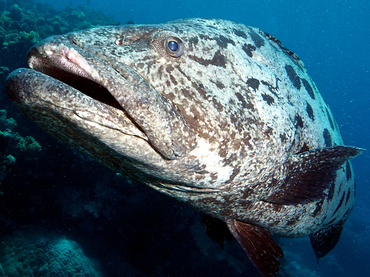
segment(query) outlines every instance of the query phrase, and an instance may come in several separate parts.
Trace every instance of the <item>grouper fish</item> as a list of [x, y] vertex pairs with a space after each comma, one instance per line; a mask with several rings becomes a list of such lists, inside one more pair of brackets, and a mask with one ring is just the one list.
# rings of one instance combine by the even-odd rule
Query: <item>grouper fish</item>
[[343, 226], [353, 207], [355, 196], [354, 174], [349, 160], [358, 155], [363, 149], [344, 145], [337, 124], [314, 83], [307, 73], [303, 63], [296, 54], [284, 47], [278, 39], [258, 29], [224, 20], [200, 19], [187, 19], [154, 25], [134, 25], [101, 27], [50, 37], [35, 45], [28, 53], [28, 68], [17, 69], [8, 76], [6, 83], [7, 94], [23, 113], [61, 141], [90, 154], [103, 164], [127, 176], [190, 205], [201, 212], [207, 234], [222, 246], [225, 238], [234, 237], [263, 276], [277, 275], [283, 251], [274, 240], [273, 235], [288, 237], [309, 236], [318, 260], [331, 251], [338, 242]]

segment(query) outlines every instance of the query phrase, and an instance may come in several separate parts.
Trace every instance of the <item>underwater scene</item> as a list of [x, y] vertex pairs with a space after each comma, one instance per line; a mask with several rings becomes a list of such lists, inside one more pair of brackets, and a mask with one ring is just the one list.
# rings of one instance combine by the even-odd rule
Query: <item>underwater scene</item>
[[370, 1], [336, 1], [238, 0], [231, 2], [216, 0], [172, 2], [165, 1], [73, 0], [0, 0], [0, 277], [31, 276], [277, 276], [294, 277], [369, 276], [370, 266], [370, 167], [370, 54]]

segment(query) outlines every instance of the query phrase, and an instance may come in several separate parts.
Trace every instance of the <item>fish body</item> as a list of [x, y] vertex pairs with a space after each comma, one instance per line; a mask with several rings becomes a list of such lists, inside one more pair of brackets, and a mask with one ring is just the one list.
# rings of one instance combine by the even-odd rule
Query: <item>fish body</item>
[[282, 249], [272, 240], [272, 234], [289, 237], [310, 236], [312, 245], [318, 259], [327, 254], [337, 243], [344, 223], [352, 209], [355, 197], [354, 175], [349, 160], [361, 152], [360, 148], [344, 146], [338, 127], [330, 111], [297, 55], [283, 46], [277, 39], [259, 29], [224, 20], [202, 19], [187, 19], [155, 25], [133, 25], [95, 28], [49, 38], [32, 47], [28, 56], [29, 69], [18, 69], [9, 75], [6, 85], [7, 93], [21, 111], [62, 141], [94, 156], [97, 160], [119, 172], [189, 204], [204, 214], [204, 222], [212, 227], [206, 232], [222, 245], [225, 234], [217, 231], [223, 223], [241, 245], [262, 275], [267, 276], [278, 273]]

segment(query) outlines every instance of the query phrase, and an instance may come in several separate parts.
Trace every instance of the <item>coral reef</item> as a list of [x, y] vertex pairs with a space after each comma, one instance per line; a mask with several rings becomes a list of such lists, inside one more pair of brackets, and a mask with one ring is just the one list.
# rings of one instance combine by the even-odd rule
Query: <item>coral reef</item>
[[10, 277], [21, 276], [25, 277], [32, 276], [68, 276], [91, 277], [98, 277], [103, 276], [99, 270], [97, 265], [85, 255], [79, 245], [74, 241], [59, 235], [48, 234], [38, 231], [28, 231], [16, 232], [10, 236], [6, 236], [1, 239], [0, 258], [0, 276], [6, 276]]
[[39, 144], [33, 137], [29, 136], [24, 137], [20, 136], [17, 132], [13, 132], [9, 129], [5, 129], [5, 131], [0, 131], [0, 136], [8, 142], [4, 143], [2, 147], [6, 147], [6, 152], [10, 151], [14, 151], [18, 150], [23, 151], [37, 151], [37, 152], [41, 151], [41, 147]]
[[[8, 154], [10, 155], [4, 156], [0, 161], [0, 183], [5, 178], [6, 174], [10, 171], [11, 167], [11, 165], [15, 163], [16, 160], [15, 159], [12, 155]], [[0, 193], [1, 194], [2, 194], [1, 190]]]
[[29, 136], [23, 137], [19, 135], [19, 133], [11, 130], [18, 126], [16, 122], [13, 118], [7, 118], [7, 114], [6, 110], [0, 110], [0, 182], [5, 179], [6, 174], [10, 171], [11, 167], [16, 161], [15, 157], [24, 151], [31, 152], [37, 152], [41, 151], [41, 147], [37, 141], [33, 137]]

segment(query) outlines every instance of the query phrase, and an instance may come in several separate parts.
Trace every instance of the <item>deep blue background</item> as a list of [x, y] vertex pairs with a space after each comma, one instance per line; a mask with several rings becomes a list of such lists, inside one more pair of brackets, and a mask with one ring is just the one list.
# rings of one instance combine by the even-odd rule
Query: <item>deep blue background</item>
[[[361, 0], [351, 1], [324, 1], [314, 0], [308, 1], [268, 0], [248, 1], [244, 0], [224, 1], [211, 0], [201, 1], [149, 1], [95, 0], [83, 1], [39, 0], [51, 4], [59, 9], [71, 4], [74, 8], [79, 5], [104, 11], [122, 23], [133, 20], [137, 23], [157, 23], [182, 18], [197, 17], [220, 18], [232, 20], [262, 29], [278, 38], [285, 46], [299, 55], [332, 111], [339, 125], [346, 144], [370, 149], [369, 137], [370, 135], [369, 112], [370, 100], [370, 34], [370, 1]], [[304, 263], [319, 276], [366, 276], [370, 268], [370, 224], [369, 173], [370, 152], [367, 151], [353, 161], [358, 186], [356, 207], [345, 227], [341, 240], [335, 249], [317, 265], [312, 251], [307, 240], [287, 240], [286, 249], [297, 248], [294, 253], [300, 254], [288, 256], [301, 264]], [[305, 272], [303, 267], [300, 272]]]

